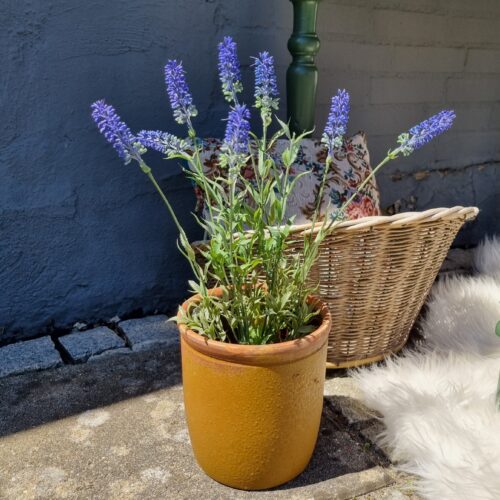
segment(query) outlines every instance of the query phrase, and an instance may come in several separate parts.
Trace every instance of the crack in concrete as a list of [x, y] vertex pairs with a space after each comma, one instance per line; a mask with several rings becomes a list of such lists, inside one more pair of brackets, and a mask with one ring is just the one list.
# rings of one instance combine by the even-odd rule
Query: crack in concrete
[[340, 409], [337, 408], [333, 402], [326, 395], [324, 398], [324, 404], [328, 409], [330, 413], [334, 415], [334, 419], [330, 420], [330, 423], [339, 430], [347, 433], [353, 441], [361, 444], [365, 450], [367, 450], [377, 465], [384, 467], [388, 467], [392, 464], [385, 453], [374, 443], [361, 434], [363, 430], [372, 425], [377, 421], [376, 417], [363, 422], [353, 423], [349, 423], [347, 419]]

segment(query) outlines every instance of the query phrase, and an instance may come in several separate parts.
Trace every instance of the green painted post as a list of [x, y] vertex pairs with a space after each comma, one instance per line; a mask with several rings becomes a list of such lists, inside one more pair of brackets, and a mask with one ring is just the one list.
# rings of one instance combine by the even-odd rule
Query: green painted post
[[314, 129], [314, 120], [318, 71], [314, 60], [320, 45], [319, 39], [316, 33], [316, 27], [317, 11], [319, 0], [289, 0], [293, 3], [294, 13], [293, 32], [288, 42], [288, 48], [292, 56], [292, 62], [287, 71], [287, 114], [292, 131], [299, 133]]

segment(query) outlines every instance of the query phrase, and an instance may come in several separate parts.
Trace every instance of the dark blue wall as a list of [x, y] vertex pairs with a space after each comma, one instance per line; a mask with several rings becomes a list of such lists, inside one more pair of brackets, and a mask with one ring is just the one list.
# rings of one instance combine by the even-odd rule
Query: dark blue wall
[[[216, 74], [216, 45], [226, 33], [238, 39], [248, 97], [251, 93], [250, 56], [265, 48], [275, 55], [282, 94], [288, 57], [286, 42], [291, 30], [291, 3], [287, 0], [181, 0], [100, 0], [2, 0], [0, 22], [1, 43], [0, 202], [0, 341], [36, 335], [49, 325], [64, 328], [78, 320], [91, 321], [129, 313], [135, 309], [170, 311], [185, 294], [188, 270], [175, 245], [176, 231], [155, 191], [135, 165], [124, 166], [90, 120], [89, 104], [102, 96], [115, 106], [133, 130], [157, 128], [182, 133], [172, 118], [163, 84], [163, 66], [169, 57], [183, 58], [199, 113], [197, 127], [200, 135], [219, 135], [224, 128], [219, 119], [226, 114]], [[371, 120], [371, 87], [374, 71], [400, 78], [407, 70], [409, 83], [414, 80], [412, 69], [397, 66], [410, 59], [401, 58], [395, 43], [414, 43], [385, 41], [374, 29], [372, 10], [378, 6], [397, 9], [399, 2], [357, 1], [355, 8], [343, 0], [323, 2], [320, 23], [323, 48], [319, 58], [320, 86], [318, 113], [320, 128], [327, 109], [327, 96], [344, 85], [351, 91], [358, 107], [353, 110], [353, 131], [368, 125], [368, 134], [381, 134], [380, 122]], [[409, 171], [402, 181], [381, 180], [388, 204], [416, 189], [419, 195], [417, 210], [441, 204], [471, 203], [474, 195], [462, 198], [469, 174], [484, 203], [484, 222], [465, 235], [464, 243], [474, 243], [486, 229], [498, 228], [497, 208], [498, 174], [489, 165], [484, 174], [458, 169], [459, 182], [442, 181], [438, 170], [433, 174], [438, 184], [417, 183]], [[166, 162], [152, 155], [151, 164], [193, 240], [200, 236], [189, 214], [194, 205], [193, 191], [174, 162]], [[498, 161], [498, 140], [492, 135], [487, 144], [467, 142], [467, 165], [458, 153], [438, 162], [439, 150], [433, 148], [406, 165], [442, 165], [453, 157], [458, 168], [489, 159]], [[406, 93], [423, 101], [397, 108], [408, 114], [403, 123], [410, 125], [429, 114], [426, 89], [417, 94], [410, 89]], [[383, 129], [393, 137], [392, 121], [383, 106], [377, 104], [373, 112], [387, 122]], [[384, 55], [380, 62], [372, 61], [371, 40]], [[384, 138], [383, 145], [370, 141], [377, 153], [392, 146]], [[450, 137], [447, 152], [462, 145]], [[445, 190], [450, 186], [461, 186], [454, 191]]]
[[[278, 26], [290, 26], [288, 2], [283, 2], [284, 14], [260, 1], [260, 15], [252, 15], [253, 23], [276, 23], [275, 35], [243, 26], [258, 2], [222, 7], [220, 2], [196, 0], [171, 1], [120, 1], [42, 0], [38, 1], [4, 1], [1, 8], [7, 14], [1, 17], [2, 43], [0, 225], [0, 327], [5, 327], [1, 339], [37, 333], [45, 325], [66, 326], [78, 320], [95, 320], [129, 312], [136, 308], [170, 310], [186, 292], [187, 267], [175, 246], [176, 230], [157, 194], [136, 165], [123, 165], [91, 121], [89, 104], [102, 96], [112, 102], [133, 130], [148, 128], [184, 132], [172, 119], [163, 81], [163, 66], [169, 57], [183, 58], [199, 113], [198, 128], [202, 135], [219, 135], [223, 129], [220, 119], [227, 110], [220, 95], [216, 72], [216, 44], [226, 32], [240, 39], [242, 59], [259, 50], [279, 48], [278, 56], [284, 57], [287, 33]], [[189, 213], [195, 205], [192, 190], [175, 162], [166, 162], [151, 153], [152, 166], [191, 236], [200, 237]]]

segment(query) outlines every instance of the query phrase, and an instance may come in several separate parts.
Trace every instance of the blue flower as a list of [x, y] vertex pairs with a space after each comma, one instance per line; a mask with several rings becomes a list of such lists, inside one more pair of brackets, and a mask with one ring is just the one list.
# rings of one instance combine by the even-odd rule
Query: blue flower
[[405, 156], [407, 156], [417, 149], [428, 143], [435, 137], [447, 130], [451, 127], [456, 116], [453, 110], [444, 110], [411, 128], [408, 133], [401, 134], [398, 138], [398, 142], [400, 145], [394, 153], [400, 152]]
[[230, 102], [238, 103], [237, 97], [237, 93], [242, 92], [241, 74], [240, 65], [237, 56], [237, 45], [230, 36], [226, 36], [223, 41], [219, 45], [218, 61], [219, 77], [222, 84], [222, 89], [226, 100]]
[[159, 131], [152, 131], [142, 130], [137, 135], [137, 139], [144, 147], [153, 149], [170, 157], [177, 155], [183, 155], [189, 152], [189, 143], [185, 140], [183, 140], [170, 133]]
[[278, 90], [273, 58], [266, 50], [265, 52], [261, 52], [257, 58], [255, 58], [255, 95], [256, 101], [255, 106], [261, 109], [261, 113], [268, 120], [270, 117], [272, 109], [278, 109]]
[[331, 156], [336, 148], [340, 148], [343, 142], [343, 137], [346, 133], [350, 107], [350, 97], [347, 91], [339, 89], [336, 95], [331, 98], [331, 106], [322, 138], [321, 142], [327, 146], [328, 150], [328, 155]]
[[223, 150], [230, 154], [233, 153], [237, 155], [246, 154], [248, 151], [248, 147], [250, 127], [250, 113], [246, 105], [237, 105], [229, 112], [223, 145]]
[[141, 154], [145, 152], [143, 147], [138, 143], [137, 139], [132, 133], [128, 126], [122, 121], [113, 106], [109, 105], [102, 99], [95, 102], [91, 105], [92, 113], [92, 117], [99, 129], [106, 139], [115, 149], [120, 157], [128, 164], [133, 159], [141, 162]]
[[186, 82], [184, 69], [182, 63], [175, 60], [169, 60], [165, 67], [165, 80], [170, 101], [171, 106], [174, 112], [174, 116], [177, 122], [181, 124], [186, 123], [190, 124], [190, 118], [197, 115], [197, 109], [192, 103], [192, 97]]

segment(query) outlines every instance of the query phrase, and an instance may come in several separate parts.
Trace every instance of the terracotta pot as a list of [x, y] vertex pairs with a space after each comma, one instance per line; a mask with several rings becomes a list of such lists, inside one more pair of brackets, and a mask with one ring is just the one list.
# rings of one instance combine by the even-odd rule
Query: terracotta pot
[[[328, 334], [331, 327], [331, 317], [326, 305], [312, 296], [310, 300], [319, 310], [323, 321], [316, 331], [300, 339], [276, 344], [251, 346], [224, 343], [207, 339], [180, 324], [184, 399], [188, 428], [195, 457], [202, 469], [216, 481], [238, 489], [253, 490], [271, 488], [291, 480], [303, 471], [309, 462], [317, 439], [322, 409]], [[200, 296], [194, 296], [181, 306], [185, 309]], [[221, 290], [215, 289], [212, 293], [219, 294]]]

